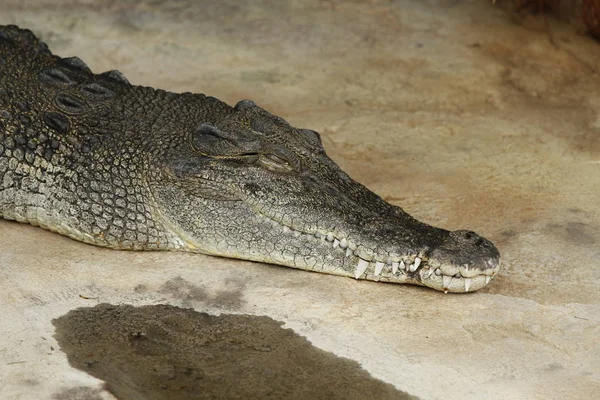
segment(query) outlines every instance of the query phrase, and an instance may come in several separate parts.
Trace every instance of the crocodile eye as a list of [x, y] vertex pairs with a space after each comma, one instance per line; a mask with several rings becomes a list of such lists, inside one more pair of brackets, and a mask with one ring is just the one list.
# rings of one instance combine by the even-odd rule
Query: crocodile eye
[[282, 172], [287, 171], [291, 171], [292, 167], [289, 161], [277, 155], [270, 153], [265, 154], [260, 154], [258, 160], [261, 165], [270, 170]]
[[273, 162], [280, 164], [288, 164], [287, 160], [284, 159], [274, 154], [268, 153], [270, 154], [265, 154], [264, 157]]

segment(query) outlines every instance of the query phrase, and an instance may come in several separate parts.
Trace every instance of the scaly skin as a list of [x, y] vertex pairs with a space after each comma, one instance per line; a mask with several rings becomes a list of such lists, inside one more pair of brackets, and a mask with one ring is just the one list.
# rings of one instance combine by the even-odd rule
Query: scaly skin
[[31, 32], [12, 26], [0, 26], [0, 216], [42, 227], [94, 245], [131, 250], [179, 250], [272, 263], [307, 270], [378, 281], [416, 284], [451, 292], [475, 291], [486, 285], [499, 269], [500, 255], [492, 243], [470, 231], [446, 231], [418, 221], [398, 207], [389, 204], [347, 175], [325, 154], [318, 132], [296, 128], [245, 99], [233, 108], [214, 98], [191, 93], [178, 94], [131, 85], [117, 70], [95, 76], [79, 58], [62, 59], [53, 55]]

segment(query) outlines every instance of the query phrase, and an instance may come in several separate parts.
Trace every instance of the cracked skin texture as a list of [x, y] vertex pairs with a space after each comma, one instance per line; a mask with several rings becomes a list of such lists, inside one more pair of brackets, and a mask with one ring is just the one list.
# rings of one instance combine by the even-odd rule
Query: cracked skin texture
[[0, 215], [4, 218], [39, 226], [90, 244], [125, 250], [178, 250], [271, 263], [312, 271], [378, 281], [417, 284], [449, 292], [473, 291], [487, 285], [500, 268], [499, 252], [491, 242], [469, 230], [449, 231], [424, 224], [354, 181], [327, 156], [317, 132], [296, 128], [250, 101], [244, 99], [232, 107], [212, 97], [189, 93], [177, 94], [151, 88], [131, 85], [118, 70], [94, 75], [81, 59], [56, 57], [29, 31], [13, 26], [0, 26]]

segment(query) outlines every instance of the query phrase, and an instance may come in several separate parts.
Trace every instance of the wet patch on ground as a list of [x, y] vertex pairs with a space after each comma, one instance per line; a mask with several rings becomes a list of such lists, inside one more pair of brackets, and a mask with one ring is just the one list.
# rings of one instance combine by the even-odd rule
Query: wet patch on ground
[[100, 389], [96, 388], [84, 387], [74, 387], [72, 388], [67, 388], [63, 390], [52, 395], [52, 400], [103, 400]]
[[202, 285], [195, 284], [188, 281], [179, 276], [177, 276], [165, 282], [161, 287], [159, 291], [160, 293], [168, 296], [173, 299], [179, 300], [184, 307], [191, 307], [201, 303], [220, 306], [229, 310], [236, 310], [242, 307], [245, 302], [243, 298], [243, 291], [245, 284], [242, 282], [231, 280], [225, 283], [232, 288], [212, 294]]
[[544, 231], [558, 237], [568, 243], [575, 245], [594, 245], [597, 241], [597, 231], [594, 226], [587, 223], [574, 221], [570, 221], [565, 223], [549, 223]]
[[265, 399], [269, 398], [304, 399], [416, 399], [391, 385], [374, 378], [354, 361], [340, 357], [312, 346], [309, 341], [290, 330], [282, 328], [282, 323], [265, 316], [223, 314], [215, 316], [169, 305], [137, 306], [100, 304], [95, 307], [76, 309], [52, 321], [56, 328], [56, 339], [67, 356], [71, 365], [105, 381], [107, 390], [120, 399], [183, 399], [224, 398]]

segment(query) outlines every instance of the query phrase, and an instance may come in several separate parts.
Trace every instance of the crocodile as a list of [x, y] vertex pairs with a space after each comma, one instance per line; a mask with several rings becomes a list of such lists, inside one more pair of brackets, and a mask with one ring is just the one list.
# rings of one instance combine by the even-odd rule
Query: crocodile
[[121, 250], [175, 250], [275, 264], [294, 268], [373, 281], [415, 284], [446, 292], [472, 292], [486, 286], [500, 269], [500, 253], [490, 241], [469, 230], [449, 231], [418, 221], [398, 206], [389, 203], [347, 175], [326, 153], [318, 132], [295, 127], [249, 100], [240, 100], [234, 107], [205, 94], [177, 93], [132, 84], [117, 69], [95, 75], [81, 59], [56, 57], [30, 30], [0, 25], [0, 216], [53, 231], [85, 243]]

